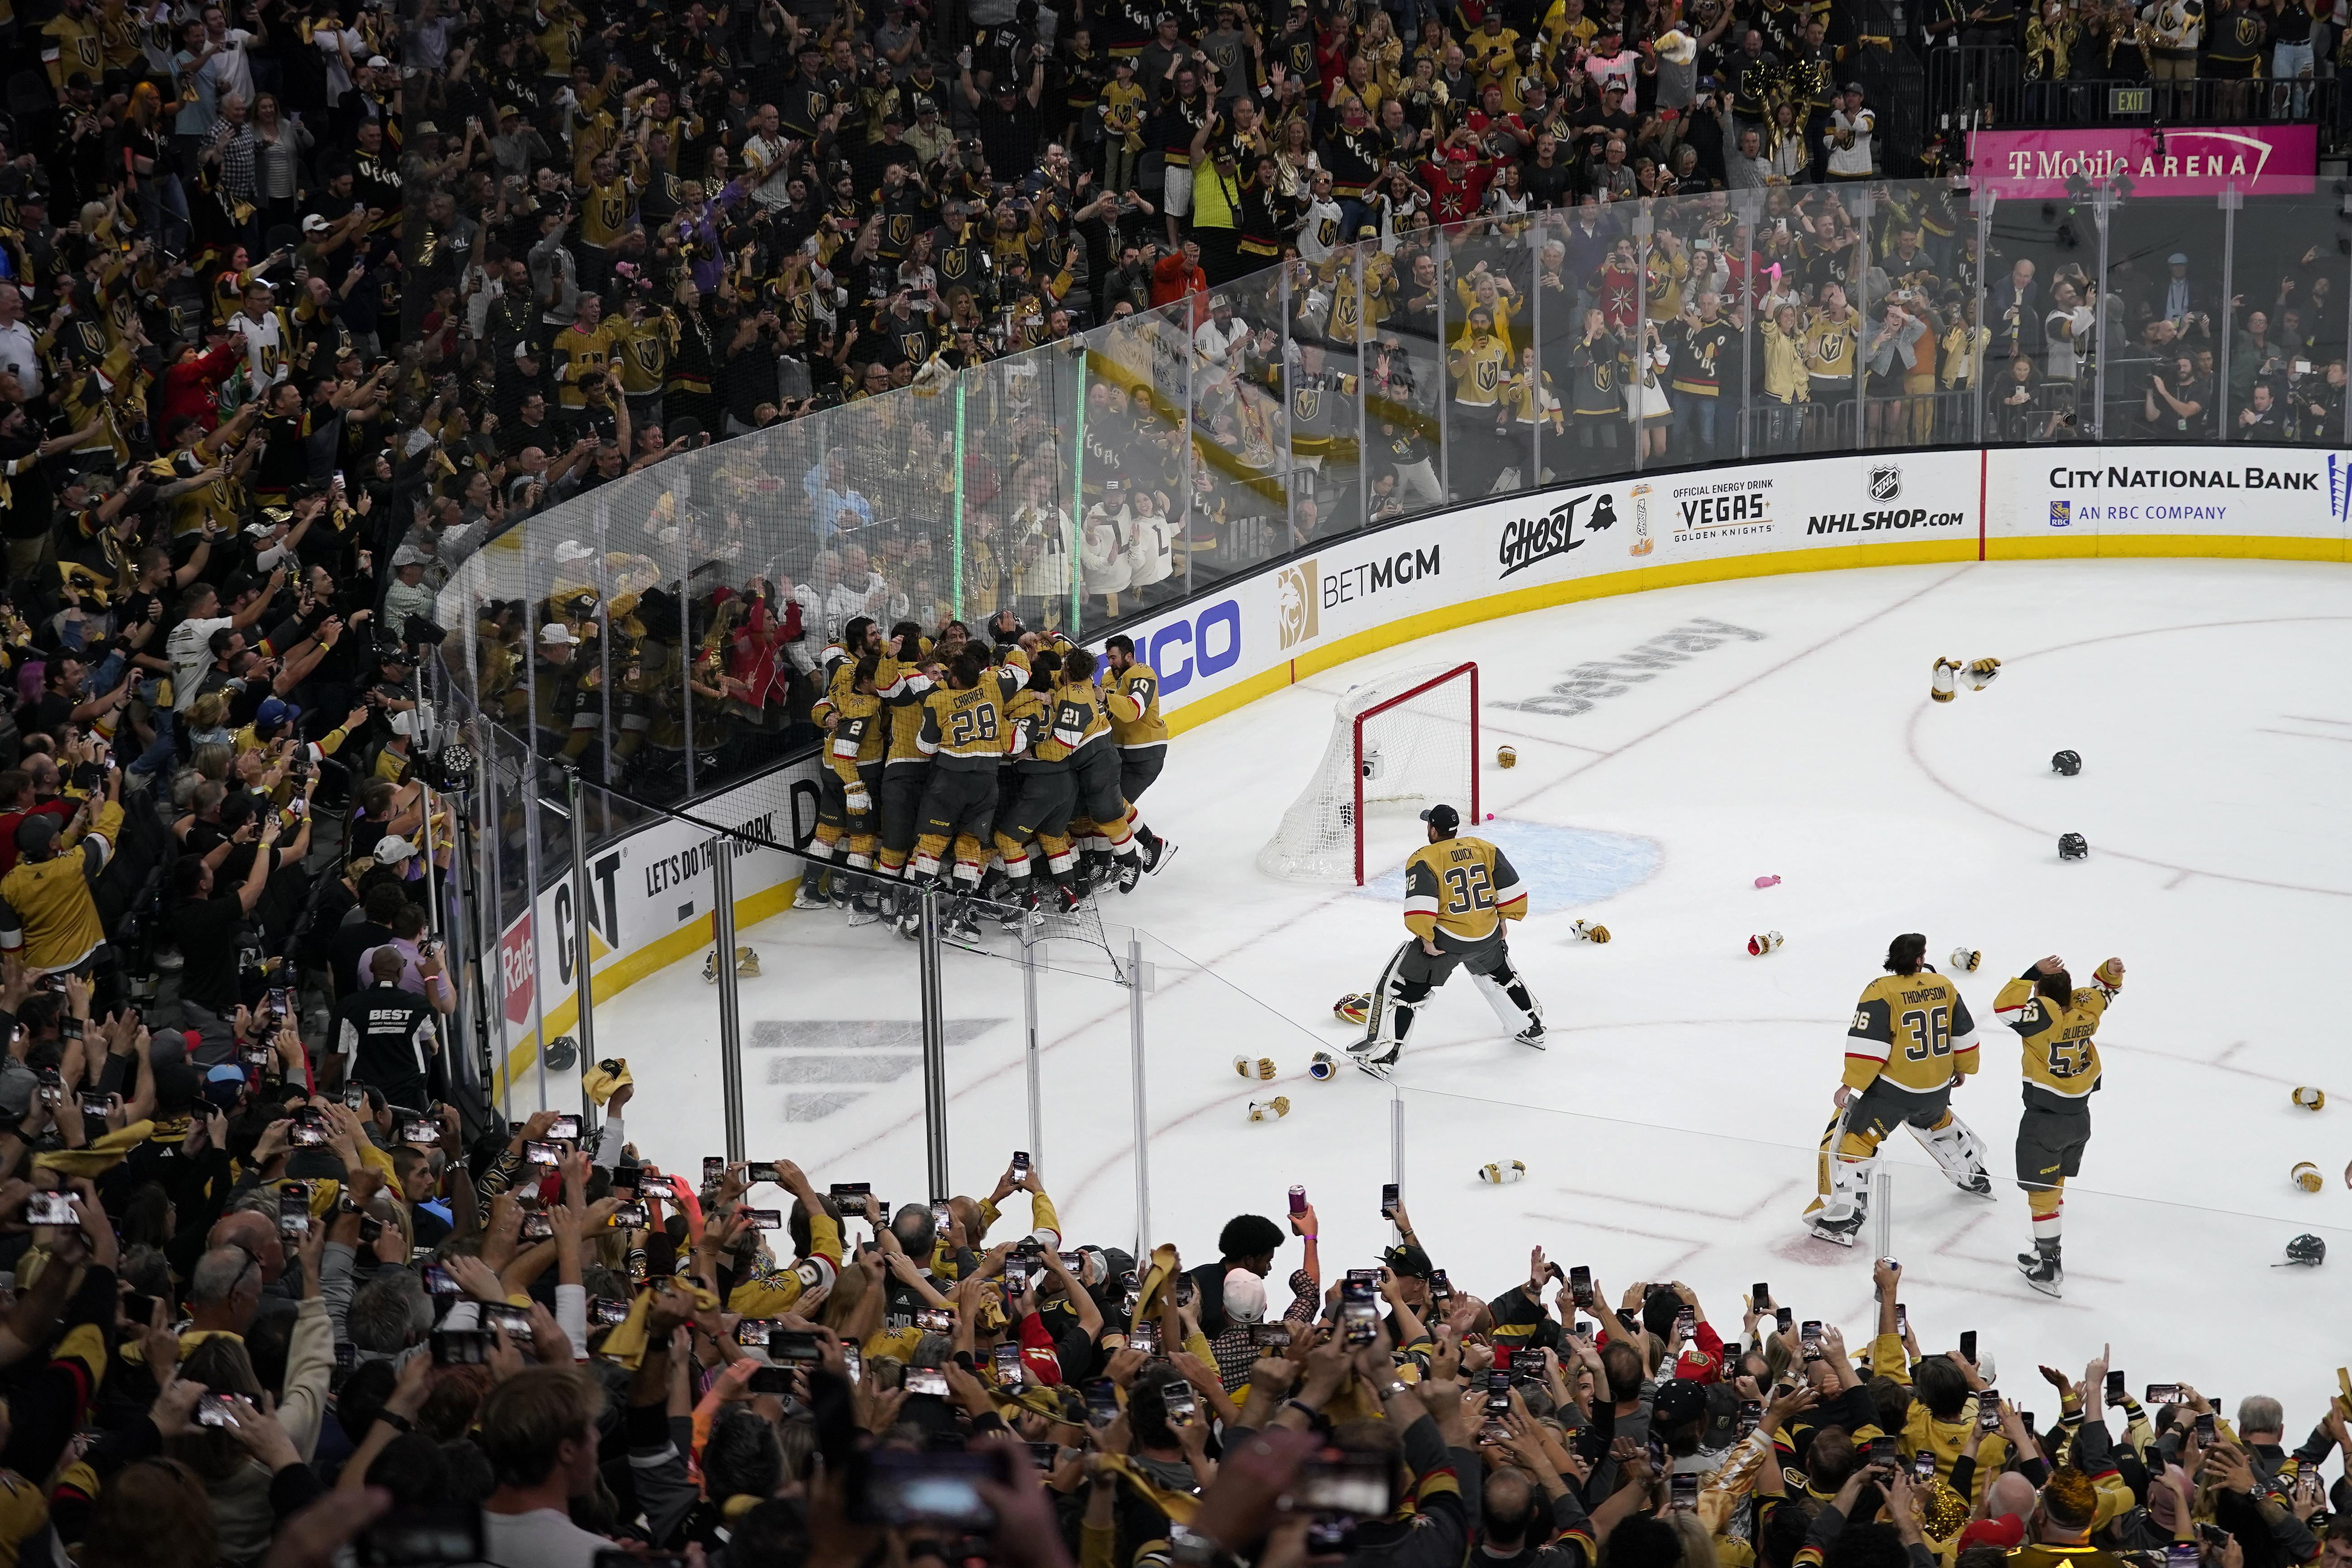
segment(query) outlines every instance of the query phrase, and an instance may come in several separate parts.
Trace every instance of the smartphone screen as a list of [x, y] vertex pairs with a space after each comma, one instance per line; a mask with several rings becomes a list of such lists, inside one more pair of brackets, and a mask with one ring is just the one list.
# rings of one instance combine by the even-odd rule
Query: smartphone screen
[[1769, 1283], [1760, 1280], [1754, 1283], [1751, 1289], [1750, 1305], [1759, 1313], [1772, 1309]]
[[1696, 1509], [1698, 1497], [1700, 1477], [1695, 1472], [1676, 1472], [1670, 1477], [1670, 1506], [1678, 1511]]
[[1760, 1425], [1765, 1408], [1761, 1401], [1743, 1401], [1738, 1407], [1737, 1431], [1738, 1436], [1743, 1436], [1755, 1431]]
[[1935, 1453], [1924, 1448], [1913, 1456], [1913, 1474], [1916, 1480], [1924, 1482], [1933, 1480], [1937, 1472], [1937, 1462]]
[[2145, 1403], [2150, 1406], [2157, 1407], [2178, 1403], [2180, 1397], [2180, 1386], [2178, 1383], [2167, 1384], [2150, 1384], [2146, 1387]]
[[2000, 1425], [2000, 1394], [1996, 1388], [1988, 1387], [1979, 1394], [1978, 1424], [1979, 1431], [1995, 1431]]
[[1784, 1306], [1775, 1308], [1775, 1318], [1779, 1331], [1785, 1332], [1791, 1327], [1794, 1320], [1792, 1309]]
[[1400, 1201], [1400, 1184], [1383, 1184], [1381, 1194], [1381, 1218], [1390, 1218]]
[[2106, 1374], [2105, 1394], [2105, 1403], [2111, 1405], [2121, 1404], [2127, 1396], [2125, 1373], [2111, 1370]]
[[1959, 1352], [1962, 1358], [1972, 1365], [1978, 1364], [1979, 1361], [1977, 1351], [1977, 1331], [1963, 1331], [1959, 1340]]
[[1808, 1357], [1820, 1354], [1822, 1340], [1822, 1325], [1821, 1321], [1808, 1320], [1802, 1323], [1801, 1331], [1801, 1342]]
[[1572, 1266], [1569, 1274], [1569, 1283], [1572, 1300], [1579, 1306], [1589, 1304], [1592, 1298], [1591, 1272], [1590, 1266]]

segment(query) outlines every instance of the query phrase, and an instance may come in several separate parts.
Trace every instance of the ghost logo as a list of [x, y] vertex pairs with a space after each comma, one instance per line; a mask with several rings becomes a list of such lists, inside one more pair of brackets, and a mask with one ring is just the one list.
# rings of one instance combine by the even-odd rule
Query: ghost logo
[[1580, 547], [1586, 541], [1575, 536], [1576, 513], [1591, 500], [1594, 508], [1585, 525], [1588, 531], [1610, 528], [1616, 521], [1611, 495], [1604, 492], [1596, 497], [1579, 496], [1561, 503], [1542, 516], [1515, 518], [1503, 529], [1498, 550], [1499, 576], [1507, 577], [1547, 560]]
[[1898, 499], [1902, 492], [1902, 473], [1899, 467], [1891, 463], [1873, 467], [1869, 471], [1867, 484], [1869, 496], [1873, 501], [1884, 503]]

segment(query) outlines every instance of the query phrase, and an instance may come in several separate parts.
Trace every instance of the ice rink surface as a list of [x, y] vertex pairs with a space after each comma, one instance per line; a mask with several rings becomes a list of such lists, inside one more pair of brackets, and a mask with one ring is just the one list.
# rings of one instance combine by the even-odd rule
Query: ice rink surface
[[[2105, 1342], [2133, 1384], [2187, 1380], [2219, 1399], [2274, 1393], [2302, 1433], [2350, 1359], [2352, 1095], [2336, 984], [2352, 933], [2352, 567], [2231, 561], [2084, 561], [1948, 565], [1792, 574], [1580, 603], [1436, 636], [1327, 671], [1178, 738], [1143, 815], [1181, 854], [1105, 917], [1138, 927], [1154, 986], [1143, 998], [1151, 1235], [1201, 1261], [1233, 1213], [1280, 1214], [1294, 1182], [1318, 1205], [1327, 1271], [1370, 1262], [1391, 1236], [1376, 1210], [1400, 1128], [1408, 1207], [1456, 1287], [1489, 1297], [1523, 1278], [1528, 1247], [1590, 1267], [1612, 1296], [1637, 1279], [1685, 1279], [1723, 1323], [1759, 1279], [1800, 1313], [1867, 1331], [1871, 1234], [1852, 1252], [1811, 1239], [1802, 1222], [1852, 1005], [1897, 931], [1923, 930], [1937, 966], [1956, 944], [1981, 950], [1984, 967], [1959, 983], [1979, 1022], [1983, 1068], [1954, 1102], [1988, 1144], [1995, 1199], [1960, 1194], [1906, 1135], [1886, 1145], [1904, 1299], [1929, 1352], [1974, 1328], [2011, 1394], [2053, 1418], [2036, 1361], [2075, 1370]], [[1402, 935], [1395, 868], [1419, 835], [1409, 807], [1374, 820], [1374, 886], [1360, 890], [1274, 882], [1252, 860], [1323, 752], [1335, 695], [1381, 670], [1464, 658], [1482, 666], [1484, 802], [1533, 896], [1511, 952], [1548, 1014], [1549, 1051], [1514, 1046], [1465, 977], [1432, 999], [1392, 1088], [1349, 1068], [1315, 1082], [1308, 1056], [1352, 1037], [1330, 1012], [1341, 993], [1368, 989]], [[746, 932], [765, 970], [742, 988], [751, 1154], [798, 1159], [818, 1182], [867, 1180], [894, 1204], [925, 1199], [915, 950], [883, 925], [852, 931], [834, 913], [787, 913]], [[2020, 1048], [1990, 1014], [2001, 980], [2054, 951], [2083, 978], [2111, 953], [2130, 972], [2099, 1040], [2107, 1068], [2083, 1175], [2067, 1190], [2065, 1299], [2032, 1292], [2011, 1261], [2031, 1241], [2013, 1168]], [[1072, 1239], [1130, 1246], [1137, 1221], [1129, 999], [1098, 950], [1055, 942], [1039, 980], [1043, 1170]], [[721, 1148], [715, 999], [696, 956], [599, 1005], [599, 1050], [630, 1056], [641, 1086], [627, 1128], [645, 1156], [677, 1171]], [[948, 954], [951, 1167], [957, 1192], [984, 1192], [1028, 1133], [1021, 976], [1009, 937], [991, 933], [989, 952]], [[1524, 710], [1571, 669], [1704, 623], [1708, 647], [1633, 667], [1572, 714]], [[1928, 701], [1935, 657], [2003, 658], [1992, 688]], [[2328, 1240], [2323, 1269], [2272, 1268], [2300, 1231]], [[1273, 1058], [1276, 1082], [1236, 1079], [1234, 1055]], [[1517, 1159], [1521, 1184], [1484, 1185], [1478, 1166]], [[2061, 863], [2055, 840], [2072, 830], [2090, 840], [2087, 861]], [[1578, 916], [1612, 929], [1605, 947], [1570, 939]], [[1253, 1124], [1244, 1107], [1280, 1094], [1289, 1115]], [[2330, 1091], [2316, 1115], [2289, 1103], [2299, 1083]], [[2289, 1179], [2304, 1159], [2326, 1174], [2315, 1195]], [[1784, 932], [1780, 952], [1749, 957], [1749, 934]], [[2059, 748], [2083, 754], [2077, 778], [2050, 770]]]

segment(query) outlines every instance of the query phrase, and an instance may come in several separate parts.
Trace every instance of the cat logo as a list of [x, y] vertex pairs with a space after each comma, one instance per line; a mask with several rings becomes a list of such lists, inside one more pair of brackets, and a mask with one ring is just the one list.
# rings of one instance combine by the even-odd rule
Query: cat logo
[[1499, 385], [1501, 366], [1499, 359], [1489, 358], [1481, 360], [1475, 364], [1474, 377], [1476, 385], [1483, 392], [1495, 392]]
[[1285, 651], [1314, 638], [1318, 635], [1318, 560], [1310, 559], [1283, 567], [1276, 581], [1278, 647]]
[[1320, 387], [1300, 386], [1293, 391], [1292, 403], [1294, 416], [1303, 420], [1314, 420], [1319, 413]]
[[913, 217], [911, 214], [900, 213], [890, 215], [887, 226], [889, 241], [895, 246], [903, 247], [910, 243], [913, 228]]

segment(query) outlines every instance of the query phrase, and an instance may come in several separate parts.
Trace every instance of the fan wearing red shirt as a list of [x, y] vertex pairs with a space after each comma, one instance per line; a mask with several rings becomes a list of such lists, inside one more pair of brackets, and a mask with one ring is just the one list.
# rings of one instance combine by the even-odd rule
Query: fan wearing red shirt
[[243, 345], [222, 326], [207, 327], [205, 337], [208, 347], [184, 345], [177, 359], [162, 372], [160, 401], [153, 427], [163, 430], [181, 416], [193, 416], [207, 433], [218, 426], [217, 387], [245, 359]]
[[1160, 258], [1152, 268], [1151, 301], [1155, 309], [1189, 298], [1192, 302], [1192, 329], [1196, 330], [1206, 318], [1208, 281], [1200, 263], [1200, 247], [1193, 240], [1185, 239], [1180, 250]]
[[1450, 132], [1437, 157], [1422, 166], [1423, 184], [1430, 192], [1433, 221], [1446, 226], [1463, 221], [1479, 212], [1486, 188], [1493, 181], [1495, 170], [1479, 158], [1474, 133], [1465, 122]]

